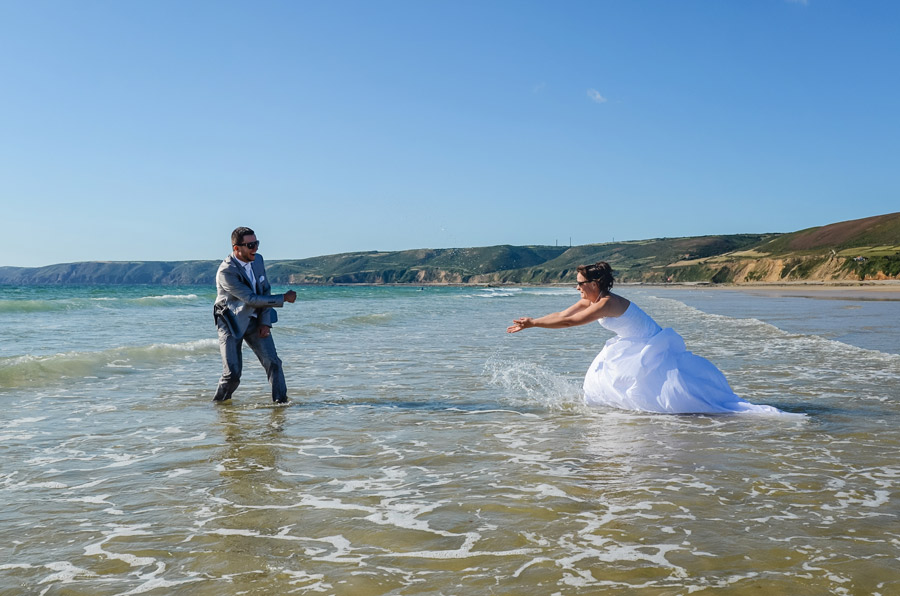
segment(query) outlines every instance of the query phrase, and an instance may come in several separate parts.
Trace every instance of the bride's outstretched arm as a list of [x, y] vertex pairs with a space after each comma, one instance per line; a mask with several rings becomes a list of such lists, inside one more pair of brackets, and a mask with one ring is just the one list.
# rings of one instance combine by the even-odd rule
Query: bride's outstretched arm
[[591, 307], [591, 303], [586, 300], [581, 300], [563, 311], [549, 314], [536, 319], [529, 317], [522, 317], [514, 320], [512, 325], [507, 328], [507, 333], [514, 333], [531, 327], [554, 328], [564, 328], [577, 325], [581, 325], [596, 319], [600, 317], [582, 321], [580, 317], [575, 316]]

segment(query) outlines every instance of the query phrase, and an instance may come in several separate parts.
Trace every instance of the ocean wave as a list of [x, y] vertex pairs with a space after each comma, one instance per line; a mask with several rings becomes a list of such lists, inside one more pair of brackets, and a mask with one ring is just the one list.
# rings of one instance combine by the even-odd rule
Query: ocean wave
[[573, 297], [573, 300], [577, 299], [578, 295], [577, 291], [572, 288], [574, 287], [554, 287], [552, 288], [549, 287], [545, 288], [535, 288], [526, 290], [527, 293], [531, 295], [546, 296], [569, 296]]
[[89, 301], [82, 299], [69, 299], [65, 300], [0, 300], [0, 314], [34, 313], [43, 312], [54, 312], [87, 309], [92, 307]]
[[509, 297], [519, 294], [523, 291], [521, 288], [486, 288], [474, 295], [475, 297], [486, 298]]
[[[772, 342], [778, 342], [779, 349], [819, 356], [820, 358], [839, 357], [849, 364], [866, 368], [873, 363], [895, 367], [900, 366], [900, 355], [857, 346], [819, 335], [799, 333], [784, 330], [774, 324], [751, 317], [741, 318], [706, 312], [675, 299], [658, 297], [653, 297], [648, 303], [649, 308], [653, 306], [653, 302], [665, 308], [677, 320], [688, 320], [698, 329], [694, 332], [704, 345], [723, 347], [736, 340], [746, 343], [751, 341], [764, 343], [764, 350], [773, 350]], [[661, 316], [655, 319], [665, 327]], [[691, 333], [684, 333], [686, 340], [690, 339]], [[713, 341], [702, 341], [705, 338], [714, 338]], [[676, 324], [676, 331], [681, 332]]]
[[463, 294], [462, 297], [467, 298], [480, 298], [484, 299], [501, 298], [507, 298], [529, 296], [569, 296], [577, 299], [577, 294], [571, 287], [502, 287], [500, 288], [486, 288], [482, 289], [476, 293], [467, 294]]
[[0, 358], [0, 388], [11, 388], [55, 384], [72, 378], [99, 377], [117, 374], [125, 374], [131, 370], [146, 367], [156, 367], [195, 353], [213, 353], [217, 351], [218, 344], [216, 339], [205, 339], [173, 344], [161, 343], [143, 346], [118, 347], [95, 352], [76, 351], [44, 356], [28, 355]]
[[390, 313], [372, 313], [370, 314], [353, 316], [342, 319], [337, 323], [341, 326], [350, 325], [379, 325], [387, 323], [393, 319], [393, 315]]
[[[305, 328], [321, 331], [332, 331], [359, 326], [377, 326], [389, 324], [395, 319], [393, 313], [369, 313], [371, 314], [356, 315], [331, 321], [316, 321], [308, 323]], [[276, 333], [295, 334], [301, 333], [303, 330], [299, 328], [278, 325]]]
[[147, 296], [139, 298], [126, 300], [128, 302], [133, 302], [139, 304], [146, 304], [157, 305], [161, 303], [183, 303], [198, 300], [198, 295], [194, 294], [174, 294], [164, 294], [166, 295], [151, 296]]
[[788, 331], [756, 318], [739, 318], [706, 312], [669, 298], [655, 298], [645, 301], [647, 310], [664, 327], [670, 321], [683, 336], [689, 350], [710, 360], [723, 371], [735, 392], [752, 403], [772, 405], [784, 411], [812, 414], [822, 407], [843, 407], [852, 402], [857, 406], [869, 401], [869, 407], [895, 400], [895, 381], [900, 375], [900, 355], [856, 346], [832, 338]]
[[91, 309], [180, 306], [199, 301], [200, 297], [195, 294], [168, 294], [146, 296], [133, 298], [111, 297], [70, 298], [45, 300], [23, 299], [0, 299], [0, 314], [6, 314], [50, 312], [60, 312]]

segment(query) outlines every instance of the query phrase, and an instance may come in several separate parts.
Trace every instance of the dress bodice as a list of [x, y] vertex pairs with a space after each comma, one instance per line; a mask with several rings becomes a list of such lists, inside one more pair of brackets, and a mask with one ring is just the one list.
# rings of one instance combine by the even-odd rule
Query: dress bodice
[[607, 317], [599, 319], [598, 322], [605, 328], [616, 333], [618, 336], [626, 338], [649, 338], [654, 336], [661, 331], [661, 327], [648, 315], [641, 309], [632, 302], [629, 305], [624, 313], [618, 317]]

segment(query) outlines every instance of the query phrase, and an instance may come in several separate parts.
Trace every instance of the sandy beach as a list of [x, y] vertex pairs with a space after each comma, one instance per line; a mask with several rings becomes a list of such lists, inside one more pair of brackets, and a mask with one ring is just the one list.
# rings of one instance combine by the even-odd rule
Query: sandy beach
[[644, 284], [621, 284], [621, 286], [648, 287], [659, 287], [685, 289], [697, 289], [723, 291], [735, 291], [759, 295], [783, 297], [800, 297], [813, 299], [862, 300], [875, 300], [900, 301], [900, 280], [866, 280], [868, 281], [790, 282], [739, 284], [713, 284], [709, 283], [663, 284], [654, 285]]

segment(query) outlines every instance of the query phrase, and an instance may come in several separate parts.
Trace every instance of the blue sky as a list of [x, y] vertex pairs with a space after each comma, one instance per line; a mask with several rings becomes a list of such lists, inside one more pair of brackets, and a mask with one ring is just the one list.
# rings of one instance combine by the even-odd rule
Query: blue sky
[[0, 265], [34, 266], [73, 261], [218, 259], [229, 253], [229, 232], [240, 224], [255, 228], [267, 259], [299, 258], [350, 251], [525, 244], [574, 244], [711, 234], [785, 232], [900, 210], [900, 76], [900, 3], [892, 1], [785, 0], [399, 1], [62, 1], [0, 0], [0, 197], [7, 239]]

